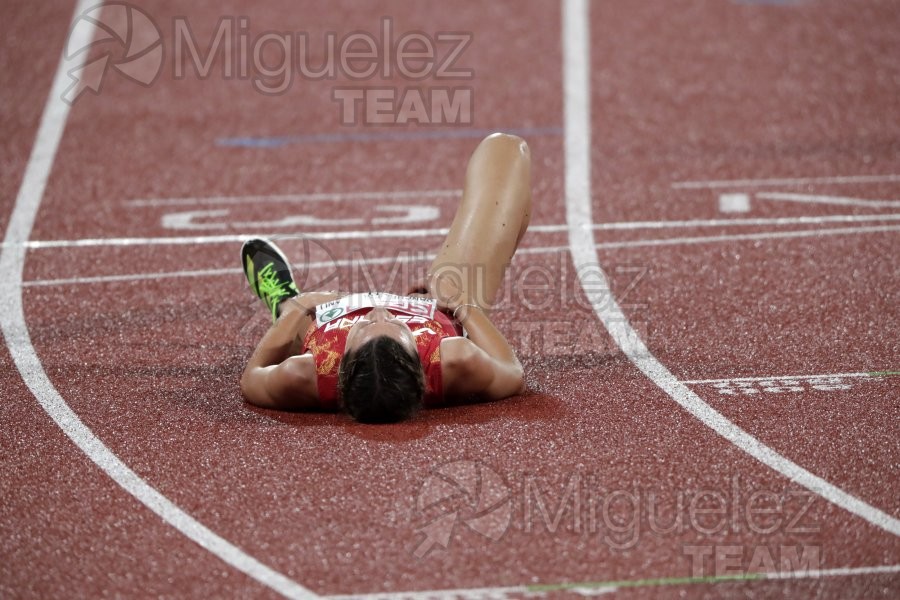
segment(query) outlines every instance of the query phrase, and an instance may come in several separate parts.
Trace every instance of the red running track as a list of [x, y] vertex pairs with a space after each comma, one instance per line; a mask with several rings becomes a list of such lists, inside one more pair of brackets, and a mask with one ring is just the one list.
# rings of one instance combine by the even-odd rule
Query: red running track
[[[474, 122], [464, 127], [344, 127], [331, 93], [337, 85], [409, 85], [404, 79], [299, 81], [281, 96], [264, 96], [245, 80], [173, 78], [170, 62], [149, 89], [108, 72], [101, 94], [81, 97], [68, 116], [27, 249], [21, 293], [30, 341], [51, 384], [88, 429], [147, 484], [242, 553], [243, 571], [187, 538], [108, 477], [50, 419], [10, 356], [29, 349], [16, 337], [0, 355], [3, 467], [0, 482], [0, 592], [8, 597], [278, 597], [247, 561], [254, 559], [318, 595], [383, 594], [385, 598], [580, 597], [598, 588], [622, 597], [896, 597], [900, 589], [898, 537], [794, 484], [708, 429], [636, 369], [599, 323], [585, 296], [567, 248], [560, 5], [535, 1], [430, 5], [393, 1], [369, 5], [272, 2], [227, 8], [199, 3], [144, 2], [170, 48], [174, 17], [187, 17], [198, 39], [210, 39], [220, 16], [248, 14], [252, 31], [374, 32], [389, 15], [397, 32], [469, 32], [474, 37], [459, 61], [476, 72], [471, 80], [453, 82], [475, 90]], [[776, 452], [896, 520], [900, 515], [897, 372], [900, 282], [896, 261], [900, 160], [898, 11], [890, 2], [655, 2], [593, 2], [590, 10], [592, 211], [599, 258], [619, 302], [655, 357], [715, 409]], [[250, 407], [240, 399], [236, 378], [267, 322], [237, 271], [237, 235], [313, 235], [315, 244], [288, 239], [282, 244], [297, 264], [310, 263], [306, 283], [362, 289], [368, 281], [400, 292], [399, 254], [420, 258], [438, 243], [453, 210], [467, 157], [477, 140], [461, 131], [524, 129], [535, 157], [535, 216], [496, 319], [520, 352], [528, 372], [528, 394], [503, 402], [430, 411], [403, 425], [371, 428], [337, 415], [275, 413]], [[72, 3], [15, 4], [3, 24], [1, 225], [9, 225], [72, 15]], [[742, 195], [747, 211], [721, 212], [722, 194]], [[420, 544], [443, 524], [450, 527], [446, 548]], [[425, 210], [408, 223], [377, 221], [409, 210]], [[227, 146], [222, 139], [261, 138], [268, 146]], [[423, 510], [427, 490], [456, 494]], [[307, 143], [301, 135], [376, 136]], [[332, 220], [321, 224], [283, 225], [299, 215]], [[764, 580], [755, 574], [780, 572], [798, 577]]]

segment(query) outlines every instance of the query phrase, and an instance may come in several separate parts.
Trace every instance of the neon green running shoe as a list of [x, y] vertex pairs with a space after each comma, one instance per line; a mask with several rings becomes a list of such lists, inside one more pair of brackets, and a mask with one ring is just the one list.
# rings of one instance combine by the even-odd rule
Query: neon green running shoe
[[241, 251], [241, 259], [245, 275], [253, 293], [263, 301], [272, 314], [273, 322], [279, 317], [279, 303], [300, 293], [294, 281], [288, 261], [282, 251], [271, 241], [257, 238], [246, 241], [243, 245]]

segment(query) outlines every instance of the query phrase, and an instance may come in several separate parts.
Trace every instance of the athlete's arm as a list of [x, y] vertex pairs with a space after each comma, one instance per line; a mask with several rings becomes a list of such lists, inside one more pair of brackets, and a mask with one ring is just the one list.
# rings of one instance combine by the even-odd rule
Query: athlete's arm
[[317, 381], [314, 358], [311, 354], [295, 355], [302, 342], [301, 337], [311, 325], [315, 305], [337, 298], [338, 294], [308, 293], [286, 301], [282, 304], [280, 317], [264, 336], [251, 356], [241, 378], [240, 387], [245, 399], [252, 404], [263, 407], [287, 410], [300, 410], [318, 407]]
[[469, 395], [474, 394], [488, 400], [496, 400], [523, 393], [525, 389], [524, 373], [522, 366], [508, 342], [479, 308], [464, 306], [457, 311], [457, 318], [465, 325], [469, 338], [446, 338], [441, 343], [441, 361], [444, 393], [450, 396]]

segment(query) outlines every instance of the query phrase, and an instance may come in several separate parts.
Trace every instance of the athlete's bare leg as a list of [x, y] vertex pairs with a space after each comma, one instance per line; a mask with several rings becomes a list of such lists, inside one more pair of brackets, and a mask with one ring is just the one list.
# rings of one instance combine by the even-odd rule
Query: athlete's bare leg
[[474, 151], [468, 162], [462, 199], [447, 236], [439, 249], [430, 269], [432, 294], [444, 301], [456, 293], [463, 302], [475, 303], [486, 309], [494, 303], [506, 270], [530, 221], [531, 208], [530, 151], [524, 140], [512, 135], [499, 133], [486, 137]]

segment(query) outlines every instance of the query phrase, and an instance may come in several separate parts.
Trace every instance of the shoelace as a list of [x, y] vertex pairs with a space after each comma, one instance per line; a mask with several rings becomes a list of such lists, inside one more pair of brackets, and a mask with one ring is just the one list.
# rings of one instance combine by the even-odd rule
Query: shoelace
[[265, 296], [265, 300], [274, 314], [279, 301], [290, 294], [289, 285], [290, 287], [290, 281], [279, 281], [276, 273], [274, 269], [274, 263], [268, 263], [258, 272], [259, 284], [258, 288], [261, 296]]

